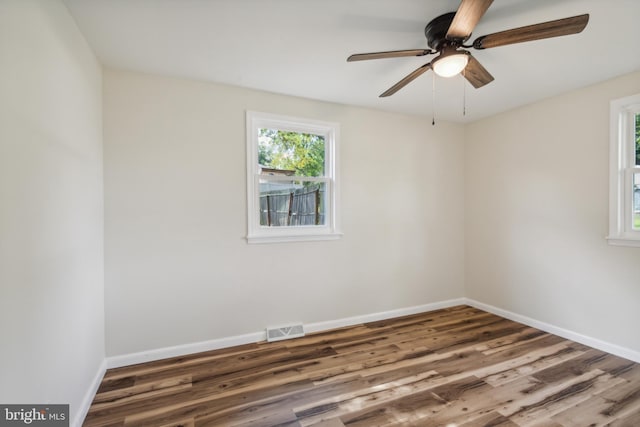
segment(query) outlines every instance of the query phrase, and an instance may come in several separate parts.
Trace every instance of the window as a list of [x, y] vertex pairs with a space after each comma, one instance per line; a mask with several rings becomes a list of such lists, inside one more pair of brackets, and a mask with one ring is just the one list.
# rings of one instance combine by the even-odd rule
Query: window
[[611, 128], [610, 155], [610, 227], [608, 239], [610, 244], [640, 247], [640, 94], [611, 102], [611, 113], [610, 124]]
[[284, 242], [306, 240], [326, 240], [339, 238], [337, 209], [338, 191], [337, 168], [337, 148], [339, 133], [339, 124], [248, 111], [247, 116], [247, 153], [248, 243]]

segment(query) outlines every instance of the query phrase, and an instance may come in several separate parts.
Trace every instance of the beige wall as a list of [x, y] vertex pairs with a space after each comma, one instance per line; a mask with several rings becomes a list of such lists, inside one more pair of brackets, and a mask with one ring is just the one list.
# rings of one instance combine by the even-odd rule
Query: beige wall
[[[637, 282], [640, 253], [635, 249], [612, 247], [606, 244], [608, 217], [608, 118], [609, 100], [640, 91], [637, 73], [463, 126], [441, 123], [434, 127], [422, 119], [269, 94], [245, 89], [117, 71], [105, 72], [107, 352], [113, 356], [260, 331], [264, 326], [297, 321], [312, 323], [430, 303], [462, 296], [638, 352], [640, 343], [633, 329], [640, 308]], [[343, 239], [339, 241], [255, 246], [246, 245], [244, 113], [247, 109], [340, 122], [342, 126], [341, 157]], [[303, 283], [286, 279], [307, 276], [310, 269], [316, 272]], [[384, 206], [369, 215], [370, 203]], [[391, 200], [398, 210], [383, 207]]]
[[640, 345], [640, 251], [636, 248], [615, 247], [607, 245], [608, 220], [609, 101], [640, 92], [640, 72], [623, 77], [492, 117], [467, 126], [465, 130], [466, 219], [466, 295], [470, 298], [544, 322], [639, 352]]
[[[118, 355], [260, 331], [267, 326], [297, 321], [310, 323], [380, 312], [461, 297], [463, 293], [463, 176], [460, 172], [464, 156], [461, 126], [442, 123], [434, 127], [422, 118], [408, 117], [225, 86], [118, 71], [105, 71], [105, 133], [106, 311], [108, 355]], [[342, 229], [345, 237], [338, 241], [260, 245], [246, 244], [246, 179], [245, 110], [254, 110], [341, 123], [340, 160]]]
[[5, 0], [0, 3], [0, 334], [0, 403], [70, 403], [73, 419], [82, 416], [79, 412], [104, 361], [102, 135], [101, 67], [61, 2], [47, 0]]

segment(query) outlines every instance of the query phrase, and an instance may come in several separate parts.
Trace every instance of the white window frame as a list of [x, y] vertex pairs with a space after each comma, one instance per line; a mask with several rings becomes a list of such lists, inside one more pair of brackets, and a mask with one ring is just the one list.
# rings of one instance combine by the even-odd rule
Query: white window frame
[[640, 247], [640, 230], [633, 229], [633, 173], [640, 173], [640, 167], [635, 165], [635, 115], [640, 113], [640, 94], [627, 97], [611, 101], [610, 110], [610, 202], [608, 243], [612, 245]]
[[[342, 234], [339, 230], [338, 202], [339, 198], [338, 163], [338, 145], [340, 129], [338, 123], [321, 121], [252, 111], [246, 112], [247, 178], [247, 216], [248, 222], [247, 239], [248, 243], [279, 243], [301, 241], [332, 240], [341, 238]], [[325, 183], [325, 220], [323, 225], [303, 226], [287, 226], [269, 227], [260, 225], [259, 205], [259, 181], [266, 178], [260, 174], [258, 158], [258, 132], [260, 128], [274, 129], [319, 135], [323, 136], [325, 141], [325, 173], [324, 177], [271, 176], [267, 179], [274, 181], [283, 180], [290, 181], [298, 178], [303, 181], [316, 181]]]

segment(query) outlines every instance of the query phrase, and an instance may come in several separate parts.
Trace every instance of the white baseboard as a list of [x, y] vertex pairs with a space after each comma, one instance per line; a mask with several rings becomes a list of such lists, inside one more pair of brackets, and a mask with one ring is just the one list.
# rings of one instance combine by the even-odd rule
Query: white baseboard
[[252, 333], [193, 343], [179, 345], [140, 352], [116, 356], [107, 357], [107, 365], [108, 369], [126, 366], [169, 358], [182, 356], [190, 354], [213, 350], [257, 342], [266, 340], [266, 333], [264, 331]]
[[310, 333], [317, 332], [365, 323], [420, 313], [466, 304], [464, 297], [456, 299], [448, 300], [387, 311], [334, 320], [313, 323], [305, 325], [305, 331]]
[[78, 409], [75, 413], [75, 416], [69, 426], [76, 427], [81, 427], [83, 422], [84, 421], [103, 378], [107, 368], [107, 361], [105, 358], [100, 364], [96, 373]]
[[[266, 340], [266, 331], [252, 333], [200, 342], [180, 345], [134, 353], [108, 357], [106, 361], [107, 367], [109, 369], [185, 355], [263, 341]], [[305, 331], [309, 333], [324, 331], [337, 328], [375, 321], [436, 310], [466, 303], [465, 298], [460, 298], [382, 312], [307, 324], [304, 325]]]
[[468, 305], [494, 314], [544, 331], [588, 346], [638, 363], [640, 363], [640, 352], [636, 351], [614, 344], [594, 338], [569, 330], [503, 309], [468, 298], [463, 298], [463, 303]]

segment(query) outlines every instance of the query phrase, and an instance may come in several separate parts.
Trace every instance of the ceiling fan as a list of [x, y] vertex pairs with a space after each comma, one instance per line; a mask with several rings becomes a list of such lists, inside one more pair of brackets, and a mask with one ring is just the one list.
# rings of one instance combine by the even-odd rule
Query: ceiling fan
[[419, 56], [438, 54], [432, 61], [416, 69], [379, 96], [382, 97], [390, 96], [430, 69], [442, 77], [451, 77], [462, 72], [465, 79], [471, 83], [475, 88], [479, 88], [491, 82], [494, 78], [467, 49], [473, 48], [478, 50], [531, 41], [579, 33], [586, 27], [589, 18], [587, 14], [511, 29], [478, 37], [470, 44], [465, 44], [470, 37], [474, 28], [494, 0], [462, 0], [456, 12], [451, 12], [435, 18], [426, 25], [425, 32], [429, 49], [413, 49], [355, 54], [348, 57], [347, 62], [374, 59]]

